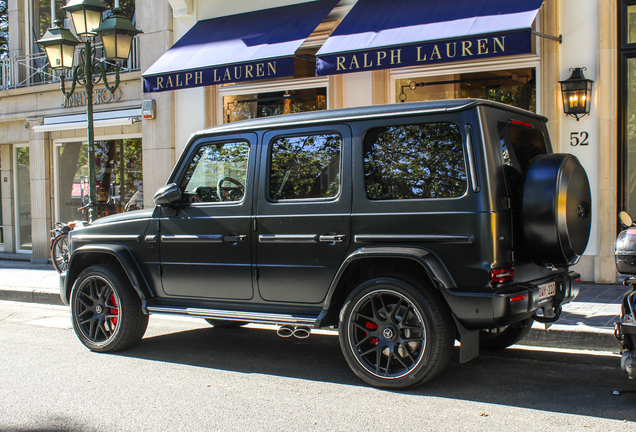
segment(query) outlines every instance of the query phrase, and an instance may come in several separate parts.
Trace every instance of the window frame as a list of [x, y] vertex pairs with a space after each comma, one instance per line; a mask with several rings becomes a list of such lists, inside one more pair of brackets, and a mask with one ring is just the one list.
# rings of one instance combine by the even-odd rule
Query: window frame
[[[336, 201], [342, 196], [343, 182], [342, 174], [343, 170], [343, 161], [345, 138], [341, 132], [335, 129], [326, 129], [322, 130], [313, 130], [306, 133], [296, 133], [276, 134], [267, 142], [266, 165], [266, 200], [270, 203], [277, 204], [292, 203], [315, 202], [327, 202]], [[340, 144], [338, 172], [339, 177], [338, 186], [338, 193], [332, 197], [316, 198], [275, 199], [271, 197], [271, 175], [273, 143], [281, 138], [285, 138], [307, 136], [313, 135], [338, 135], [340, 138]]]
[[249, 188], [250, 174], [251, 167], [250, 161], [253, 156], [255, 150], [255, 143], [246, 137], [240, 136], [234, 136], [227, 139], [221, 139], [224, 137], [219, 137], [219, 139], [204, 139], [193, 145], [184, 163], [180, 163], [181, 168], [177, 176], [173, 180], [177, 185], [182, 195], [185, 193], [185, 187], [181, 185], [184, 180], [188, 170], [198, 151], [203, 147], [221, 144], [240, 143], [245, 142], [248, 146], [248, 154], [246, 162], [244, 188], [243, 196], [240, 200], [234, 201], [211, 201], [191, 202], [181, 201], [181, 204], [189, 205], [198, 207], [204, 205], [242, 205], [246, 200]]
[[[367, 202], [380, 203], [413, 202], [430, 201], [444, 201], [461, 199], [466, 196], [471, 188], [468, 160], [468, 150], [466, 144], [466, 135], [462, 132], [462, 128], [455, 120], [427, 121], [417, 122], [421, 119], [411, 119], [415, 121], [402, 123], [388, 124], [381, 126], [376, 126], [365, 129], [361, 139], [361, 153], [362, 159], [360, 162], [362, 169], [362, 186], [364, 193], [364, 197]], [[364, 158], [365, 154], [364, 144], [368, 132], [375, 128], [384, 127], [392, 127], [411, 126], [432, 124], [435, 123], [448, 123], [455, 126], [459, 135], [464, 164], [463, 165], [465, 176], [465, 189], [462, 195], [447, 197], [430, 197], [410, 198], [374, 199], [370, 198], [367, 192], [366, 174]]]
[[[617, 33], [618, 45], [618, 68], [617, 96], [618, 112], [617, 121], [618, 137], [617, 161], [616, 161], [618, 198], [616, 203], [617, 207], [617, 212], [621, 210], [629, 210], [628, 182], [629, 178], [628, 153], [629, 149], [627, 140], [628, 132], [628, 118], [629, 64], [630, 60], [636, 59], [636, 41], [629, 44], [629, 28], [628, 19], [629, 15], [628, 10], [629, 6], [636, 6], [636, 0], [619, 0], [618, 9], [618, 29]], [[636, 171], [636, 165], [631, 169]]]

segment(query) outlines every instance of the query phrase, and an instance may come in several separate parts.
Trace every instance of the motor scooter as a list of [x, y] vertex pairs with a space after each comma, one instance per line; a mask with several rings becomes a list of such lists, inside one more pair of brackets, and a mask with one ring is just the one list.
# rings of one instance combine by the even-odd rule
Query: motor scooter
[[621, 367], [628, 375], [629, 379], [636, 379], [636, 353], [635, 349], [636, 343], [636, 266], [636, 226], [631, 216], [625, 211], [619, 212], [619, 220], [623, 228], [616, 239], [615, 260], [618, 272], [622, 274], [632, 275], [624, 281], [624, 285], [631, 287], [624, 295], [622, 300], [620, 322], [615, 323], [615, 335], [621, 344]]

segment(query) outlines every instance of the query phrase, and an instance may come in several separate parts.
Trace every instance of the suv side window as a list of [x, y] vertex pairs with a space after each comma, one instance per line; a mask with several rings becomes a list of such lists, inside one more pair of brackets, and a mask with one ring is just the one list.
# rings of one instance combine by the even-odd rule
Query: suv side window
[[238, 142], [216, 143], [203, 145], [197, 149], [187, 169], [184, 177], [180, 185], [185, 201], [196, 202], [242, 201], [244, 195], [249, 155], [249, 143], [244, 141]]
[[366, 132], [364, 139], [364, 166], [365, 188], [367, 197], [372, 200], [422, 199], [427, 198], [449, 198], [463, 196], [467, 190], [467, 179], [462, 141], [459, 127], [452, 123], [433, 123], [373, 128]]
[[271, 149], [269, 188], [269, 198], [275, 200], [310, 199], [317, 199], [332, 198], [338, 195], [340, 187], [340, 167], [342, 140], [341, 134], [331, 133], [276, 138], [272, 143]]

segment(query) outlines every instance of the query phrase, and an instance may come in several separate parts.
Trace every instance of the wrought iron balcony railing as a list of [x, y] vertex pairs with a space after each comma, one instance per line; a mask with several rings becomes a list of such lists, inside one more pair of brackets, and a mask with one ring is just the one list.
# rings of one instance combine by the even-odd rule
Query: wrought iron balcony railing
[[[33, 55], [0, 59], [0, 90], [14, 89], [58, 82], [60, 73], [51, 69], [46, 56], [44, 53], [33, 54]], [[121, 73], [140, 70], [139, 51], [139, 39], [134, 37], [130, 55], [127, 61], [122, 64]], [[103, 57], [103, 51], [101, 45], [96, 45], [97, 53], [97, 58]], [[79, 47], [75, 54], [77, 59], [79, 55]]]

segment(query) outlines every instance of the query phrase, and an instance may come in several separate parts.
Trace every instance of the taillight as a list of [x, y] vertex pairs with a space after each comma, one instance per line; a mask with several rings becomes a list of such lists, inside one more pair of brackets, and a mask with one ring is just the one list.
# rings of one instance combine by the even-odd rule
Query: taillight
[[523, 126], [530, 128], [533, 128], [533, 126], [529, 123], [517, 120], [510, 120], [510, 123]]
[[491, 283], [498, 284], [502, 283], [511, 282], [514, 280], [514, 268], [510, 267], [512, 268], [491, 269], [490, 280], [491, 278]]

